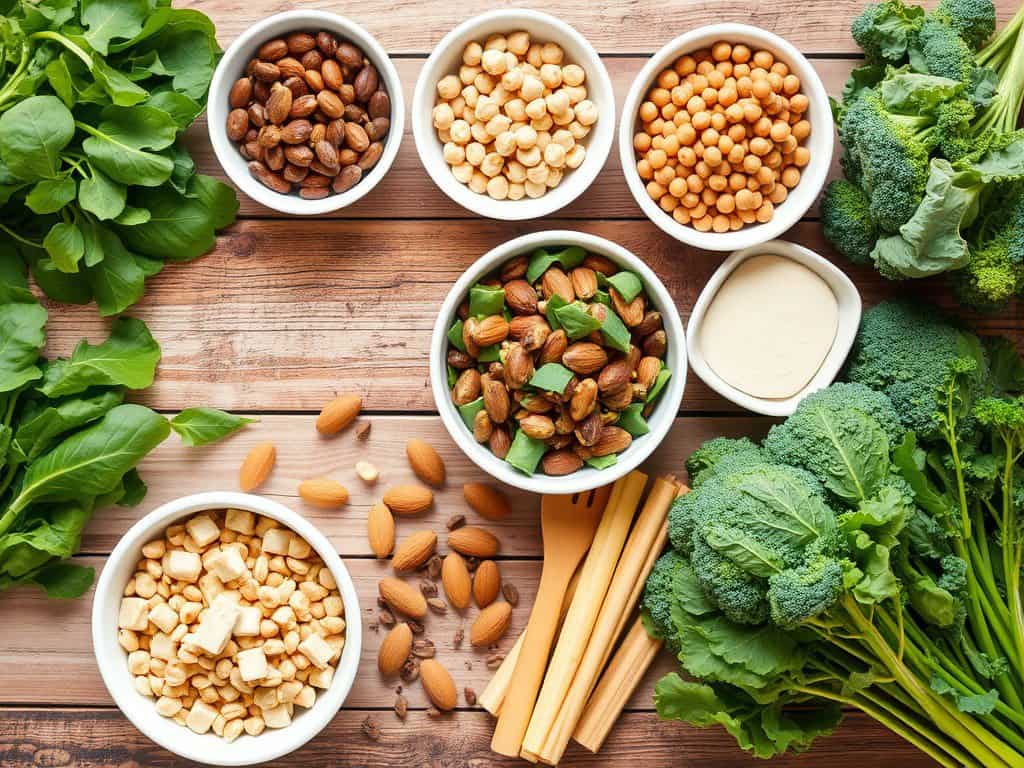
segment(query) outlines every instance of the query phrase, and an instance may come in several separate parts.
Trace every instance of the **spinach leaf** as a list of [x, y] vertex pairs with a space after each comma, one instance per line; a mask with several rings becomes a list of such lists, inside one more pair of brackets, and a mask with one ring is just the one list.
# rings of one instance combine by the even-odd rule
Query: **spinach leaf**
[[11, 449], [20, 462], [33, 460], [53, 446], [55, 440], [62, 435], [96, 420], [123, 401], [123, 396], [119, 390], [107, 390], [91, 395], [87, 393], [58, 400], [31, 401], [25, 406], [12, 440]]
[[247, 424], [257, 421], [256, 419], [237, 416], [214, 408], [198, 407], [184, 410], [170, 421], [171, 428], [181, 436], [183, 442], [189, 446], [201, 446], [216, 441], [237, 431]]
[[101, 314], [107, 316], [119, 314], [140, 299], [144, 292], [146, 273], [134, 255], [128, 251], [115, 233], [103, 227], [98, 227], [98, 235], [102, 250], [103, 258], [92, 266], [87, 272], [88, 279]]
[[152, 106], [121, 107], [112, 105], [102, 112], [103, 121], [96, 127], [80, 125], [90, 136], [84, 140], [82, 146], [91, 163], [118, 182], [156, 188], [169, 178], [174, 167], [173, 160], [149, 150], [162, 150], [173, 143], [177, 132], [177, 124], [169, 114]]
[[526, 280], [533, 284], [552, 266], [557, 263], [561, 265], [563, 269], [568, 270], [578, 266], [585, 259], [586, 251], [580, 246], [568, 246], [558, 250], [549, 250], [545, 248], [537, 249], [531, 256], [528, 266]]
[[638, 276], [634, 273], [626, 270], [622, 270], [607, 278], [607, 283], [612, 287], [616, 289], [626, 303], [632, 302], [643, 290], [643, 286]]
[[95, 572], [92, 567], [86, 567], [64, 562], [55, 562], [43, 568], [34, 574], [32, 580], [44, 588], [49, 598], [71, 599], [83, 595], [93, 583]]
[[119, 506], [126, 507], [136, 506], [144, 499], [148, 491], [148, 487], [139, 474], [137, 470], [133, 468], [122, 478], [123, 492], [120, 499], [116, 502]]
[[90, 176], [81, 181], [79, 187], [79, 202], [83, 210], [91, 213], [101, 220], [115, 219], [124, 209], [126, 201], [126, 187], [122, 184], [114, 181], [107, 175], [87, 162]]
[[[202, 190], [203, 197], [184, 197], [167, 187], [139, 190], [131, 199], [132, 204], [148, 209], [152, 215], [149, 221], [133, 227], [120, 227], [118, 231], [128, 246], [146, 254], [168, 260], [183, 261], [194, 259], [211, 249], [215, 242], [215, 224], [225, 216], [233, 216], [238, 203], [205, 182], [195, 182], [201, 177], [194, 177], [189, 190]], [[209, 207], [204, 200], [213, 200], [215, 207]]]
[[559, 363], [548, 363], [535, 371], [528, 383], [532, 387], [543, 391], [563, 393], [573, 375], [571, 371]]
[[108, 52], [108, 43], [113, 39], [132, 39], [142, 31], [143, 25], [150, 12], [150, 3], [146, 0], [81, 0], [81, 19], [86, 28], [85, 37], [91, 46], [105, 56]]
[[47, 316], [46, 310], [38, 304], [29, 292], [21, 288], [9, 287], [0, 291], [1, 298], [5, 292], [4, 303], [0, 304], [0, 393], [13, 391], [43, 376], [37, 362], [46, 340], [45, 327]]
[[0, 155], [5, 165], [14, 176], [29, 181], [41, 178], [56, 178], [59, 174], [62, 162], [59, 154], [70, 143], [75, 131], [74, 119], [69, 109], [55, 95], [31, 96], [0, 115]]
[[50, 229], [43, 241], [43, 245], [47, 252], [53, 264], [59, 271], [67, 273], [78, 273], [78, 264], [85, 252], [85, 241], [81, 230], [74, 223], [59, 222]]
[[40, 214], [55, 213], [76, 198], [76, 184], [74, 179], [70, 177], [66, 177], [59, 179], [45, 179], [37, 183], [25, 198], [26, 205], [35, 213]]

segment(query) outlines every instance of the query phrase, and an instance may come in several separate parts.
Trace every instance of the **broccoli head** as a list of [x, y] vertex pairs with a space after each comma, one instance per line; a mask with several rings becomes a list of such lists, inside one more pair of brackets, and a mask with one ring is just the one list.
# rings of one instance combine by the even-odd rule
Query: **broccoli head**
[[969, 239], [975, 244], [971, 249], [971, 259], [965, 268], [952, 272], [950, 276], [956, 294], [963, 303], [982, 311], [996, 311], [1004, 307], [1008, 301], [1024, 289], [1024, 185], [1017, 185], [1012, 191], [1002, 194], [987, 207], [988, 213], [977, 225]]
[[911, 38], [923, 20], [924, 12], [920, 7], [904, 5], [900, 0], [885, 0], [882, 2], [869, 4], [851, 24], [851, 33], [855, 40], [864, 51], [869, 62], [876, 63], [884, 62], [898, 65], [904, 61]]
[[696, 487], [708, 476], [716, 472], [719, 464], [724, 460], [728, 461], [727, 469], [745, 461], [757, 463], [763, 460], [763, 454], [759, 446], [746, 437], [734, 438], [718, 437], [707, 441], [691, 454], [686, 461], [686, 467], [692, 487]]
[[768, 600], [773, 623], [784, 628], [791, 628], [828, 610], [842, 594], [844, 569], [839, 561], [823, 555], [819, 555], [810, 559], [807, 564], [775, 574], [769, 580]]
[[769, 606], [766, 599], [767, 585], [764, 580], [750, 574], [732, 560], [713, 549], [700, 537], [696, 536], [691, 557], [695, 576], [707, 597], [729, 620], [741, 624], [762, 624], [769, 616]]
[[991, 37], [995, 30], [996, 22], [996, 13], [994, 3], [990, 0], [940, 0], [935, 12], [946, 18], [951, 26], [957, 33], [972, 49], [977, 50]]
[[911, 65], [916, 69], [934, 75], [968, 83], [975, 66], [975, 52], [960, 35], [947, 16], [936, 12], [929, 14], [917, 32], [910, 54]]
[[647, 580], [642, 601], [642, 606], [659, 635], [664, 638], [672, 638], [675, 634], [672, 619], [672, 611], [675, 600], [673, 584], [678, 571], [683, 568], [690, 569], [687, 560], [671, 549], [663, 554], [655, 564]]
[[878, 236], [877, 228], [871, 218], [870, 211], [870, 200], [860, 187], [843, 178], [829, 183], [821, 202], [821, 212], [825, 235], [831, 244], [852, 262], [860, 264], [870, 264], [872, 251]]

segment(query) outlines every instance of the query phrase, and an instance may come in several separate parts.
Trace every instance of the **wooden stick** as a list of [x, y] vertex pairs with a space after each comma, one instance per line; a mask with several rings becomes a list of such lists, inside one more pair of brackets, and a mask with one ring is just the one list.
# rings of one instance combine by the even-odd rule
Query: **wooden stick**
[[661, 531], [665, 530], [668, 511], [678, 491], [678, 485], [674, 477], [665, 477], [655, 481], [623, 550], [578, 669], [555, 720], [551, 725], [539, 756], [542, 761], [553, 765], [558, 763], [564, 753], [589, 697], [628, 617], [632, 614], [635, 604], [630, 598], [640, 596], [637, 587], [641, 574]]
[[542, 751], [547, 734], [556, 717], [582, 658], [609, 585], [646, 483], [647, 476], [635, 470], [615, 484], [623, 484], [618, 505], [607, 507], [600, 523], [584, 565], [578, 588], [567, 615], [553, 654], [522, 745], [521, 754], [525, 758], [536, 757]]

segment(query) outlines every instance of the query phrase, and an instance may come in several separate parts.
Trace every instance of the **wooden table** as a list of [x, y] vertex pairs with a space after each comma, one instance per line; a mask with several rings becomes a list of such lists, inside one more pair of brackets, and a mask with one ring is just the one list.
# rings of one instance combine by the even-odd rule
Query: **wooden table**
[[[370, 627], [376, 615], [376, 580], [389, 569], [370, 555], [364, 532], [366, 511], [385, 485], [411, 479], [403, 443], [414, 434], [439, 447], [450, 476], [431, 520], [401, 524], [402, 533], [427, 524], [441, 532], [447, 515], [466, 512], [460, 485], [481, 477], [449, 439], [435, 414], [427, 376], [428, 341], [435, 314], [452, 281], [485, 250], [522, 233], [548, 228], [578, 229], [611, 238], [645, 259], [673, 293], [684, 319], [721, 256], [681, 246], [647, 222], [627, 191], [614, 147], [604, 173], [580, 199], [550, 220], [510, 224], [470, 217], [433, 186], [418, 161], [407, 119], [406, 135], [391, 174], [365, 199], [342, 213], [319, 219], [288, 219], [243, 198], [240, 220], [219, 239], [216, 251], [191, 265], [170, 266], [148, 284], [147, 296], [132, 312], [146, 321], [164, 349], [158, 382], [139, 399], [164, 413], [201, 403], [261, 416], [261, 422], [219, 445], [189, 451], [172, 438], [142, 464], [151, 491], [140, 508], [101, 511], [86, 531], [77, 561], [100, 569], [116, 540], [136, 518], [171, 498], [198, 491], [234, 488], [240, 460], [257, 441], [272, 440], [278, 447], [278, 464], [263, 492], [305, 513], [332, 541], [352, 571], [363, 604], [362, 670], [344, 709], [317, 739], [276, 766], [509, 766], [488, 751], [492, 720], [481, 710], [464, 706], [448, 717], [430, 719], [419, 684], [406, 688], [411, 710], [404, 724], [393, 713], [394, 685], [377, 677], [374, 660], [382, 634]], [[44, 599], [36, 589], [18, 589], [0, 596], [0, 764], [96, 767], [182, 764], [134, 730], [113, 706], [93, 661], [89, 629], [91, 598], [64, 603]], [[673, 0], [592, 3], [587, 0], [553, 0], [537, 5], [576, 26], [605, 57], [620, 106], [632, 79], [652, 52], [675, 35], [704, 23], [731, 20], [763, 26], [786, 37], [809, 55], [831, 93], [837, 93], [859, 54], [847, 30], [862, 0], [764, 0], [758, 3]], [[665, 656], [654, 665], [599, 757], [571, 747], [564, 764], [594, 766], [753, 765], [721, 730], [703, 731], [659, 721], [652, 712], [652, 684], [674, 664]], [[387, 0], [363, 6], [320, 1], [305, 4], [345, 12], [368, 28], [394, 56], [408, 103], [424, 58], [444, 33], [465, 18], [503, 4], [476, 0]], [[691, 376], [676, 427], [646, 468], [652, 473], [681, 470], [684, 457], [703, 440], [716, 435], [762, 434], [770, 422], [742, 413]], [[821, 740], [810, 755], [779, 760], [776, 765], [924, 766], [927, 759], [864, 716], [852, 712], [833, 737]], [[515, 513], [499, 525], [502, 576], [523, 596], [503, 645], [507, 648], [526, 622], [539, 573], [538, 498], [510, 491]], [[461, 687], [482, 691], [490, 675], [481, 652], [453, 647], [453, 634], [468, 618], [453, 613], [429, 618], [428, 633]], [[351, 431], [329, 441], [316, 437], [314, 415], [335, 392], [361, 392], [372, 436], [361, 444]], [[187, 3], [211, 15], [225, 46], [256, 19], [294, 6], [283, 0], [197, 0]], [[105, 334], [94, 308], [51, 307], [50, 353], [67, 354], [83, 333], [95, 341]], [[334, 475], [352, 489], [352, 502], [340, 513], [307, 508], [295, 497], [298, 481], [316, 474]], [[857, 282], [869, 305], [901, 289], [873, 272], [839, 261]], [[980, 330], [1020, 335], [1024, 327], [1019, 308], [995, 317], [971, 318]], [[786, 237], [832, 256], [813, 212]], [[201, 170], [219, 175], [202, 120], [190, 132], [191, 148]], [[367, 489], [353, 473], [358, 458], [370, 459], [382, 469], [381, 486]], [[940, 282], [924, 282], [912, 288], [944, 305], [951, 303]], [[380, 741], [369, 741], [360, 726], [368, 716], [382, 729]], [[998, 0], [1002, 22], [1012, 14], [1016, 0]]]

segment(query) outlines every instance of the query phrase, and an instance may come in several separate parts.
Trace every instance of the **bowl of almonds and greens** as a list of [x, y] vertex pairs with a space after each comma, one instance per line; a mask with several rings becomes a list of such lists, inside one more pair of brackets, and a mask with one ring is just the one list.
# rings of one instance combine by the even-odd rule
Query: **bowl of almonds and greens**
[[575, 493], [612, 482], [643, 462], [670, 430], [682, 399], [686, 370], [684, 329], [670, 295], [659, 279], [637, 256], [609, 240], [579, 232], [547, 231], [516, 238], [485, 254], [459, 279], [444, 302], [434, 328], [431, 349], [432, 390], [444, 424], [458, 445], [479, 467], [505, 483], [537, 493]]

